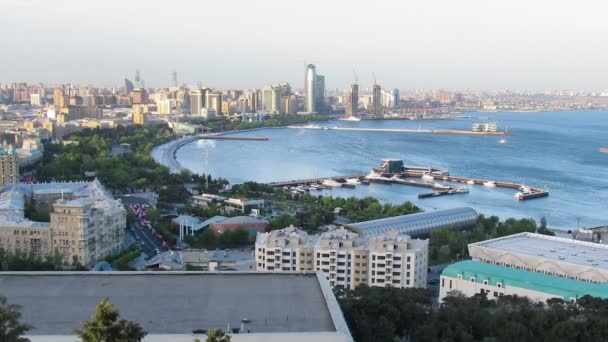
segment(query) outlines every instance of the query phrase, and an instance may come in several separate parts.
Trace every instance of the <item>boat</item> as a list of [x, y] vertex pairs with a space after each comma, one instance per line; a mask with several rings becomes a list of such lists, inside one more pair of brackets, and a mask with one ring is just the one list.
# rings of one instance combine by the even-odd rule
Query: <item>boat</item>
[[352, 184], [357, 185], [361, 184], [361, 181], [357, 178], [348, 178], [350, 179], [346, 179], [346, 183], [348, 184]]
[[342, 187], [342, 183], [340, 183], [334, 180], [330, 179], [327, 179], [322, 182], [322, 184], [323, 186], [333, 188], [337, 188]]
[[429, 174], [424, 174], [421, 178], [423, 179], [421, 180], [428, 181], [433, 181], [435, 178]]
[[435, 182], [433, 185], [433, 188], [443, 190], [450, 190], [451, 188], [451, 187], [446, 185]]
[[322, 187], [317, 184], [310, 184], [309, 187], [310, 190], [322, 190]]
[[392, 180], [401, 180], [401, 178], [396, 174], [395, 174], [389, 178]]
[[604, 153], [608, 153], [608, 147], [602, 147], [604, 148], [600, 148], [599, 151], [599, 152]]
[[365, 175], [365, 179], [369, 181], [384, 182], [391, 182], [391, 179], [387, 177], [385, 177], [380, 174], [373, 171], [371, 172], [366, 177]]
[[353, 116], [349, 116], [347, 117], [343, 117], [338, 119], [338, 120], [343, 121], [357, 122], [361, 121], [361, 119], [357, 117]]
[[507, 142], [507, 140], [505, 139], [501, 139], [497, 142], [500, 144], [506, 144]]
[[455, 191], [453, 192], [458, 193], [467, 193], [469, 192], [469, 188], [465, 187], [459, 187], [453, 190]]
[[494, 181], [487, 181], [482, 184], [486, 187], [496, 187], [496, 182]]
[[473, 180], [469, 180], [465, 183], [472, 185], [476, 184], [475, 183], [475, 181]]
[[519, 187], [518, 190], [523, 193], [529, 193], [531, 192], [531, 188], [527, 186], [523, 185]]

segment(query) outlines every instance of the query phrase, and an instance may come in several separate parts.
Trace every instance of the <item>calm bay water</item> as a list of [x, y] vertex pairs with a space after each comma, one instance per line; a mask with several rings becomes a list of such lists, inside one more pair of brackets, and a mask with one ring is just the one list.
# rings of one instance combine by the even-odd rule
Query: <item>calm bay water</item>
[[522, 202], [513, 199], [514, 190], [472, 186], [470, 193], [419, 200], [417, 194], [429, 190], [399, 185], [364, 184], [356, 189], [340, 189], [321, 192], [339, 196], [372, 196], [384, 201], [398, 203], [408, 200], [428, 210], [461, 206], [471, 206], [481, 213], [506, 217], [546, 217], [550, 226], [565, 229], [576, 227], [579, 219], [581, 226], [591, 227], [608, 224], [608, 154], [598, 153], [599, 146], [608, 147], [608, 111], [574, 111], [569, 112], [513, 113], [472, 113], [470, 119], [424, 121], [372, 121], [350, 122], [335, 121], [318, 124], [322, 126], [385, 128], [469, 129], [474, 122], [497, 121], [513, 133], [506, 144], [498, 144], [499, 137], [318, 130], [290, 129], [268, 129], [236, 135], [257, 135], [270, 137], [270, 141], [198, 141], [185, 145], [177, 151], [177, 159], [183, 166], [197, 173], [209, 172], [213, 177], [225, 177], [233, 183], [252, 181], [265, 182], [342, 175], [366, 174], [384, 158], [401, 158], [408, 164], [448, 168], [451, 175], [517, 182], [536, 187], [549, 187], [550, 197]]

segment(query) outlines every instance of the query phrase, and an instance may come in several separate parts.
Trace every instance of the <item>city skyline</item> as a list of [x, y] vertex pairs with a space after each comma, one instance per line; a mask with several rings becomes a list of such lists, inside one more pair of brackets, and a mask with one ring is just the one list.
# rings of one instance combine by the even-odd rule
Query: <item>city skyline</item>
[[465, 5], [447, 2], [395, 4], [388, 1], [378, 1], [372, 6], [360, 1], [345, 4], [311, 1], [305, 6], [285, 8], [280, 2], [270, 1], [261, 9], [252, 3], [237, 1], [228, 5], [217, 3], [196, 5], [184, 2], [170, 6], [138, 1], [123, 3], [114, 0], [93, 4], [84, 4], [70, 0], [43, 1], [30, 0], [2, 5], [4, 13], [12, 13], [0, 25], [4, 32], [14, 32], [0, 38], [0, 43], [10, 53], [3, 55], [0, 70], [5, 82], [27, 81], [116, 84], [139, 68], [147, 86], [158, 87], [171, 85], [173, 70], [177, 70], [179, 83], [194, 84], [201, 81], [207, 86], [221, 88], [255, 88], [265, 84], [285, 81], [302, 89], [305, 65], [311, 62], [324, 71], [327, 89], [346, 88], [353, 82], [353, 68], [358, 73], [361, 85], [373, 84], [372, 72], [383, 87], [403, 89], [431, 88], [466, 89], [602, 89], [608, 88], [608, 69], [604, 67], [608, 52], [603, 43], [608, 27], [601, 15], [604, 5], [597, 1], [580, 1], [575, 4], [564, 1], [535, 1], [532, 5], [519, 0], [506, 4], [490, 4], [476, 0]]

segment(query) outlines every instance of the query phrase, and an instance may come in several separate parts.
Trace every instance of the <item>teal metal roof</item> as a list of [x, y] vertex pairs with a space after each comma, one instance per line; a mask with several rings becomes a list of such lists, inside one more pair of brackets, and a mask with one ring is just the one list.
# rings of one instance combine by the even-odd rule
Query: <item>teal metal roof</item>
[[495, 286], [497, 283], [501, 283], [504, 288], [511, 286], [542, 292], [553, 294], [567, 300], [574, 298], [579, 298], [585, 295], [608, 299], [608, 283], [598, 284], [529, 271], [475, 261], [468, 260], [455, 263], [446, 267], [442, 273], [443, 276], [455, 278], [460, 274], [464, 280], [468, 280], [473, 276], [478, 284], [487, 279], [488, 284]]

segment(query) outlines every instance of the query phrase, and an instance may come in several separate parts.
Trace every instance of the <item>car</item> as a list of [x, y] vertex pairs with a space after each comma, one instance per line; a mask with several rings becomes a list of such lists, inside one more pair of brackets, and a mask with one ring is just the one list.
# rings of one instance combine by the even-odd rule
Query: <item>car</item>
[[144, 243], [146, 242], [142, 241], [139, 243], [143, 246], [146, 244]]
[[155, 248], [154, 251], [156, 254], [160, 254], [160, 250], [157, 248]]

